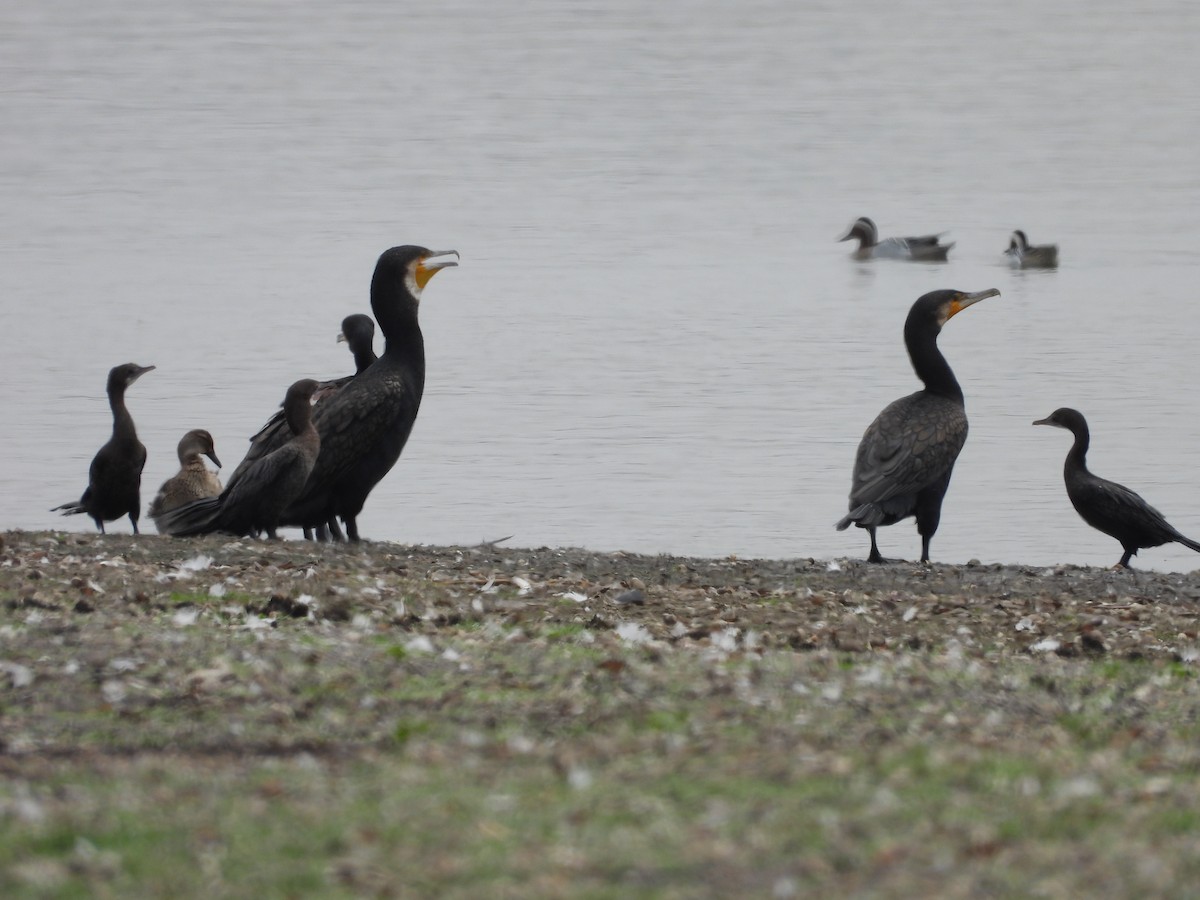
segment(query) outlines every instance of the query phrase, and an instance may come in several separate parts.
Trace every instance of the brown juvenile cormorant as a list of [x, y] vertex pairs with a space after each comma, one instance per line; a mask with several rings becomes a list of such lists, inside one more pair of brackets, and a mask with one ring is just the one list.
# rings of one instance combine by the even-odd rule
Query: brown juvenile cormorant
[[1116, 568], [1131, 568], [1130, 559], [1139, 549], [1155, 547], [1176, 541], [1200, 553], [1200, 544], [1184, 536], [1170, 525], [1160, 513], [1129, 488], [1095, 475], [1086, 467], [1086, 456], [1090, 441], [1089, 428], [1083, 415], [1073, 408], [1059, 408], [1046, 418], [1034, 421], [1033, 425], [1049, 425], [1072, 431], [1074, 443], [1065, 460], [1064, 478], [1069, 499], [1078, 513], [1089, 525], [1119, 540], [1124, 552]]
[[868, 530], [871, 542], [869, 562], [885, 562], [877, 547], [876, 529], [915, 515], [922, 542], [921, 562], [928, 562], [930, 541], [938, 527], [942, 504], [956, 460], [966, 440], [968, 426], [962, 390], [936, 342], [942, 326], [953, 316], [969, 306], [1000, 293], [996, 288], [974, 293], [943, 289], [923, 295], [912, 305], [904, 327], [905, 344], [917, 376], [926, 384], [924, 389], [893, 402], [883, 410], [865, 432], [858, 447], [849, 504], [849, 514], [836, 524], [839, 531], [853, 524]]
[[303, 492], [284, 513], [281, 524], [316, 529], [338, 515], [344, 522], [349, 540], [359, 540], [356, 519], [371, 491], [396, 463], [413, 427], [422, 398], [425, 374], [424, 342], [418, 320], [420, 294], [434, 274], [442, 268], [457, 265], [457, 251], [431, 251], [423, 247], [409, 245], [390, 248], [378, 258], [371, 285], [371, 308], [386, 341], [383, 355], [364, 372], [315, 408], [314, 420], [322, 441], [321, 453]]
[[1010, 237], [1010, 244], [1004, 255], [1009, 257], [1010, 264], [1016, 268], [1053, 268], [1057, 266], [1058, 258], [1058, 246], [1053, 244], [1041, 245], [1030, 245], [1026, 236], [1022, 230], [1015, 230]]
[[[375, 323], [368, 315], [354, 314], [343, 319], [341, 330], [337, 337], [337, 342], [346, 342], [355, 360], [356, 370], [354, 374], [320, 382], [318, 389], [313, 398], [314, 405], [319, 405], [372, 365], [377, 358], [373, 348]], [[285, 443], [290, 435], [282, 409], [273, 415], [257, 433], [250, 438], [251, 445], [245, 457], [232, 474], [231, 481], [237, 479], [245, 468], [267, 453]], [[318, 539], [324, 540], [332, 533], [335, 539], [341, 540], [343, 536], [335, 518], [331, 518], [327, 525], [316, 527]], [[312, 529], [305, 527], [305, 538], [312, 537]]]
[[218, 468], [222, 465], [216, 454], [213, 438], [207, 430], [195, 429], [186, 433], [178, 444], [177, 452], [181, 470], [163, 483], [148, 509], [149, 516], [156, 519], [163, 513], [195, 500], [220, 495], [223, 486], [216, 474], [207, 469], [201, 456], [207, 456]]
[[105, 533], [104, 523], [128, 514], [134, 533], [138, 534], [138, 520], [140, 513], [140, 481], [146, 458], [146, 449], [138, 438], [133, 420], [125, 402], [125, 391], [137, 378], [156, 367], [127, 363], [110, 369], [107, 382], [107, 392], [113, 416], [112, 438], [95, 454], [89, 469], [89, 484], [79, 501], [57, 507], [50, 511], [63, 511], [63, 515], [86, 513], [92, 517], [101, 533]]
[[852, 254], [853, 259], [862, 260], [877, 258], [922, 261], [945, 261], [954, 243], [940, 244], [941, 234], [899, 238], [895, 237], [880, 240], [877, 227], [871, 219], [865, 216], [857, 219], [839, 240], [840, 242], [858, 238], [859, 246]]
[[292, 436], [287, 442], [236, 473], [219, 496], [202, 499], [163, 513], [154, 520], [160, 532], [177, 536], [222, 532], [238, 535], [256, 534], [265, 530], [269, 539], [276, 539], [282, 511], [301, 491], [311, 472], [320, 448], [320, 438], [312, 422], [311, 398], [320, 385], [314, 379], [303, 379], [289, 386], [284, 402], [284, 414]]

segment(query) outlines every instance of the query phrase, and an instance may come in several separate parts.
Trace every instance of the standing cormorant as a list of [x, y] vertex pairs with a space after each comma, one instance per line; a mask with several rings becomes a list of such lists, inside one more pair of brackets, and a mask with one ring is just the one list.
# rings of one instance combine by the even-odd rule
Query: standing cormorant
[[1016, 268], [1053, 268], [1057, 266], [1058, 260], [1058, 246], [1053, 244], [1041, 245], [1030, 245], [1026, 236], [1022, 230], [1015, 230], [1010, 237], [1010, 244], [1005, 254], [1009, 259], [1011, 265]]
[[940, 244], [940, 234], [912, 237], [879, 239], [878, 230], [873, 220], [864, 216], [857, 219], [839, 240], [840, 242], [858, 238], [859, 246], [852, 254], [853, 259], [864, 260], [875, 258], [900, 259], [919, 261], [945, 261], [954, 243]]
[[356, 519], [369, 493], [396, 463], [413, 427], [422, 398], [425, 376], [425, 359], [423, 338], [418, 320], [419, 301], [424, 288], [439, 269], [457, 265], [458, 251], [432, 251], [423, 247], [407, 245], [390, 248], [378, 258], [371, 285], [371, 303], [374, 316], [386, 340], [384, 353], [364, 372], [315, 408], [314, 420], [321, 437], [321, 452], [303, 492], [284, 513], [280, 524], [317, 529], [336, 515], [344, 521], [349, 540], [359, 540]]
[[178, 444], [177, 452], [181, 470], [163, 483], [148, 509], [149, 516], [155, 519], [163, 513], [195, 500], [220, 495], [223, 486], [216, 474], [207, 469], [201, 456], [206, 456], [220, 469], [221, 463], [215, 452], [215, 445], [211, 434], [205, 429], [195, 429], [186, 433]]
[[890, 525], [914, 514], [922, 541], [921, 562], [929, 561], [929, 544], [939, 524], [942, 503], [958, 456], [966, 440], [968, 426], [962, 390], [936, 342], [940, 330], [951, 317], [971, 305], [1000, 293], [996, 288], [974, 293], [943, 289], [923, 295], [912, 305], [904, 327], [904, 340], [916, 375], [926, 384], [924, 389], [890, 403], [866, 430], [858, 447], [849, 504], [849, 514], [836, 524], [839, 531], [853, 524], [868, 530], [871, 542], [869, 562], [885, 562], [876, 545], [876, 527]]
[[[318, 405], [326, 400], [372, 365], [377, 358], [373, 346], [375, 327], [374, 321], [365, 314], [354, 314], [344, 318], [336, 341], [347, 343], [355, 361], [356, 370], [354, 374], [320, 382], [313, 399], [314, 405]], [[250, 438], [251, 445], [245, 457], [232, 474], [230, 481], [236, 480], [245, 468], [289, 439], [290, 434], [282, 409], [274, 414], [259, 431]], [[331, 517], [327, 525], [316, 528], [318, 539], [324, 540], [331, 534], [339, 541], [343, 537], [335, 516]], [[305, 527], [305, 538], [312, 538], [312, 529]]]
[[1072, 431], [1074, 442], [1065, 460], [1064, 478], [1069, 499], [1078, 513], [1090, 526], [1120, 541], [1124, 552], [1116, 567], [1131, 569], [1130, 560], [1142, 548], [1155, 547], [1176, 541], [1200, 553], [1200, 544], [1184, 536], [1169, 524], [1159, 512], [1129, 488], [1091, 473], [1086, 466], [1086, 455], [1091, 440], [1086, 418], [1077, 409], [1059, 408], [1046, 418], [1034, 421], [1033, 425], [1049, 425]]
[[140, 481], [146, 458], [146, 449], [138, 438], [133, 420], [125, 402], [125, 391], [138, 378], [156, 367], [127, 363], [110, 369], [107, 382], [107, 392], [113, 416], [112, 438], [95, 454], [89, 469], [89, 484], [79, 501], [62, 505], [50, 511], [63, 511], [63, 515], [86, 513], [92, 517], [101, 533], [105, 533], [104, 523], [128, 514], [133, 531], [137, 535], [140, 510]]
[[284, 402], [284, 416], [292, 436], [286, 443], [244, 467], [240, 467], [219, 496], [197, 500], [155, 517], [156, 525], [161, 533], [182, 536], [219, 532], [241, 535], [256, 534], [265, 530], [269, 539], [276, 539], [282, 511], [301, 491], [311, 472], [320, 448], [320, 438], [312, 422], [311, 400], [320, 385], [315, 379], [303, 379], [289, 386]]
[[337, 342], [345, 342], [352, 353], [356, 364], [356, 375], [360, 374], [376, 361], [377, 357], [373, 347], [375, 324], [371, 317], [364, 314], [353, 314], [343, 319], [341, 331], [337, 337]]

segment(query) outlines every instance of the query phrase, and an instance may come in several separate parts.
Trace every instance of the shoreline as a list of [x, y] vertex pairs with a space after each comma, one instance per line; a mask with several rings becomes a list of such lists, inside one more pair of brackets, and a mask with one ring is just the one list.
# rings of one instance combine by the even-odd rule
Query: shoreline
[[1200, 573], [1159, 573], [1070, 566], [871, 564], [858, 560], [708, 558], [595, 552], [580, 548], [524, 548], [495, 545], [432, 547], [373, 542], [351, 545], [206, 537], [183, 540], [161, 536], [9, 531], [0, 536], [0, 600], [11, 609], [35, 608], [67, 615], [78, 612], [118, 615], [128, 605], [150, 614], [190, 606], [240, 604], [245, 613], [278, 622], [282, 616], [333, 624], [367, 616], [380, 627], [421, 632], [430, 621], [541, 620], [605, 630], [627, 622], [644, 627], [649, 638], [684, 645], [726, 628], [756, 634], [767, 643], [806, 649], [905, 651], [955, 643], [1026, 652], [1108, 653], [1188, 659], [1197, 654], [1197, 620], [1200, 616]]
[[[764, 870], [811, 895], [852, 896], [872, 885], [896, 896], [1026, 894], [1047, 883], [1073, 895], [1116, 883], [1123, 895], [1162, 895], [1195, 882], [1195, 714], [1200, 693], [1200, 576], [993, 565], [871, 565], [861, 561], [703, 559], [542, 548], [438, 547], [8, 531], [0, 536], [0, 851], [0, 893], [24, 897], [78, 886], [82, 894], [195, 896], [210, 848], [220, 850], [221, 868], [203, 894], [253, 882], [312, 896], [348, 885], [355, 894], [389, 895], [378, 886], [412, 886], [414, 895], [492, 895], [499, 877], [526, 896], [629, 893], [629, 872], [645, 872], [672, 897], [762, 894]], [[1139, 875], [1149, 853], [1164, 860], [1162, 878]]]

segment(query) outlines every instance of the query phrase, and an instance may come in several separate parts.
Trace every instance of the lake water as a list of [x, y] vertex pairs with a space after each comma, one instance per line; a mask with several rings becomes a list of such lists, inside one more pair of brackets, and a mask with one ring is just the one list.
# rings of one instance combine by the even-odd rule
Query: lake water
[[[956, 14], [914, 2], [568, 3], [455, 0], [428, 6], [376, 2], [159, 4], [124, 0], [102, 5], [54, 1], [11, 5], [0, 15], [0, 369], [4, 382], [0, 510], [3, 527], [92, 529], [86, 517], [63, 519], [47, 510], [82, 493], [89, 460], [111, 428], [103, 387], [109, 367], [128, 360], [159, 367], [132, 387], [128, 400], [149, 453], [142, 500], [176, 469], [175, 444], [189, 427], [211, 429], [228, 473], [293, 379], [350, 372], [350, 355], [334, 339], [343, 315], [368, 310], [369, 276], [381, 250], [403, 242], [461, 251], [461, 267], [437, 275], [422, 299], [429, 371], [422, 412], [402, 460], [371, 496], [359, 525], [366, 538], [465, 544], [512, 535], [511, 544], [693, 554], [824, 558], [866, 555], [866, 534], [831, 527], [844, 512], [856, 443], [883, 405], [917, 388], [900, 337], [907, 308], [922, 292], [945, 287], [1003, 292], [949, 323], [940, 341], [966, 392], [971, 428], [932, 548], [935, 561], [1114, 564], [1120, 547], [1077, 519], [1060, 481], [1069, 434], [1029, 425], [1062, 404], [1079, 407], [1093, 425], [1092, 469], [1137, 489], [1185, 533], [1200, 538], [1200, 395], [1195, 389], [1200, 273], [1200, 107], [1195, 98], [1200, 7], [1190, 1], [988, 4]], [[873, 216], [884, 236], [946, 230], [957, 244], [947, 264], [855, 263], [836, 238], [857, 215]], [[1058, 271], [1012, 272], [1001, 256], [1013, 228], [1062, 248]], [[915, 559], [920, 543], [911, 520], [880, 532], [884, 554]], [[1179, 545], [1142, 552], [1146, 568], [1195, 569], [1200, 557]]]

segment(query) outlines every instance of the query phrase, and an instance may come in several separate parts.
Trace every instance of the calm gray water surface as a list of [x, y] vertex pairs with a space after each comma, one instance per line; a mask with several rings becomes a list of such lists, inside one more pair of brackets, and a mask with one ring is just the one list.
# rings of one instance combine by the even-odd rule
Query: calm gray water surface
[[[5, 384], [0, 501], [4, 527], [92, 527], [46, 510], [81, 494], [89, 461], [111, 427], [102, 387], [108, 367], [128, 360], [159, 366], [129, 393], [148, 456], [143, 500], [176, 468], [174, 445], [188, 427], [209, 427], [229, 472], [293, 379], [349, 372], [350, 356], [334, 340], [342, 316], [367, 309], [369, 278], [378, 253], [400, 242], [461, 250], [462, 267], [437, 275], [423, 298], [429, 374], [422, 413], [400, 464], [372, 495], [359, 525], [367, 537], [425, 543], [474, 542], [513, 534], [512, 543], [722, 555], [838, 557], [865, 553], [865, 534], [831, 528], [844, 511], [854, 450], [863, 429], [888, 401], [917, 388], [900, 340], [904, 315], [918, 294], [944, 287], [1003, 292], [950, 323], [940, 341], [966, 390], [971, 426], [932, 550], [937, 560], [1113, 564], [1120, 548], [1079, 521], [1065, 499], [1060, 470], [1070, 435], [1029, 425], [1061, 404], [1081, 408], [1093, 423], [1093, 469], [1136, 488], [1184, 532], [1200, 538], [1200, 397], [1195, 389], [1200, 253], [1200, 114], [1194, 46], [1200, 8], [1189, 0], [1143, 4], [1010, 2], [928, 17], [928, 3], [642, 3], [322, 3], [90, 4], [48, 1], [0, 11], [0, 368]], [[958, 243], [947, 265], [855, 264], [835, 236], [864, 213], [887, 235], [947, 230]], [[1009, 271], [1000, 255], [1015, 227], [1062, 247], [1057, 272]], [[915, 558], [920, 544], [910, 520], [880, 534], [885, 554]], [[1178, 545], [1142, 554], [1148, 568], [1193, 569], [1200, 559]]]

